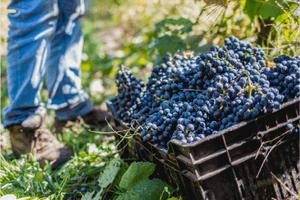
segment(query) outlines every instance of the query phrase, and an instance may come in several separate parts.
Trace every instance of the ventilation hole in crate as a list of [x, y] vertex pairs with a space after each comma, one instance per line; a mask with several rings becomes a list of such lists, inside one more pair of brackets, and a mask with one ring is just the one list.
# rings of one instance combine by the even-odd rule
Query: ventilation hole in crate
[[267, 124], [269, 128], [275, 127], [277, 125], [275, 117], [272, 115], [270, 115], [267, 119], [266, 117], [267, 121]]
[[216, 172], [230, 166], [229, 163], [229, 161], [226, 155], [222, 155], [222, 156], [214, 158], [198, 165], [197, 166], [198, 171], [201, 176], [206, 175], [213, 172]]
[[198, 146], [191, 148], [194, 149], [190, 152], [193, 154], [193, 158], [196, 160], [200, 160], [200, 159], [212, 154], [220, 150], [225, 149], [225, 147], [223, 141], [221, 137], [216, 137], [218, 138], [214, 138], [211, 140], [206, 141], [208, 142], [202, 143], [200, 144], [202, 145], [196, 145]]
[[225, 134], [224, 135], [225, 140], [227, 145], [229, 145], [245, 140], [252, 138], [255, 136], [258, 130], [257, 129], [256, 124], [255, 122], [251, 122], [251, 123], [245, 126], [241, 127], [238, 129], [232, 131]]
[[266, 125], [264, 121], [256, 121], [255, 126], [256, 126], [257, 132], [262, 132], [267, 130], [267, 129]]
[[276, 115], [276, 120], [278, 124], [280, 124], [286, 122], [286, 116], [284, 115]]
[[254, 156], [255, 153], [260, 146], [260, 142], [256, 140], [249, 140], [251, 141], [241, 143], [241, 145], [229, 150], [229, 152], [231, 159], [232, 163], [243, 162], [247, 159], [251, 158], [250, 157], [250, 156]]
[[287, 117], [288, 119], [292, 119], [297, 117], [297, 113], [296, 112], [295, 113], [296, 109], [290, 108], [288, 112], [287, 113]]

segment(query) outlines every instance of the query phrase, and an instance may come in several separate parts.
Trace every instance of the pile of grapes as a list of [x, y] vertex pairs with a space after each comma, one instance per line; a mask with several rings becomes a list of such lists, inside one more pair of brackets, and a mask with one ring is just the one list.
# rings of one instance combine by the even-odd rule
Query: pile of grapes
[[293, 58], [283, 55], [274, 59], [275, 66], [271, 67], [267, 66], [263, 50], [241, 41], [234, 37], [226, 38], [224, 47], [212, 46], [209, 51], [196, 56], [166, 55], [161, 65], [154, 68], [146, 86], [142, 80], [135, 78], [127, 68], [121, 67], [118, 72], [116, 79], [119, 94], [112, 101], [117, 112], [117, 118], [139, 130], [143, 139], [165, 147], [169, 140], [176, 139], [186, 143], [194, 142], [240, 122], [254, 118], [262, 114], [278, 109], [284, 102], [300, 97], [300, 57]]

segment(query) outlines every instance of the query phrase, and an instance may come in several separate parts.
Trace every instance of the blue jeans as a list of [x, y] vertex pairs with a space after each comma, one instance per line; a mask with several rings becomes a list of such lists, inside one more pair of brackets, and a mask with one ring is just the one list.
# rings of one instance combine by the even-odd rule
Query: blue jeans
[[91, 111], [92, 104], [87, 95], [82, 89], [80, 68], [83, 43], [80, 18], [84, 13], [84, 4], [83, 0], [36, 0], [28, 1], [12, 0], [8, 8], [16, 11], [8, 15], [10, 22], [8, 37], [8, 43], [7, 66], [8, 88], [10, 103], [3, 111], [4, 117], [4, 126], [7, 127], [11, 125], [22, 123], [26, 118], [34, 114], [45, 113], [45, 107], [41, 100], [40, 93], [44, 79], [48, 90], [48, 97], [47, 108], [54, 109], [58, 120], [67, 120], [74, 119]]

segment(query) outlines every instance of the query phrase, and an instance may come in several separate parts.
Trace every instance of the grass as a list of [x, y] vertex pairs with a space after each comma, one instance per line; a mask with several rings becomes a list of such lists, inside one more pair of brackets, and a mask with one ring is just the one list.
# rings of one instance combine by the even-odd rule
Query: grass
[[29, 155], [17, 159], [10, 153], [10, 149], [5, 149], [5, 154], [0, 156], [0, 196], [10, 194], [14, 194], [17, 198], [36, 199], [44, 199], [47, 197], [50, 199], [80, 199], [84, 194], [95, 190], [99, 190], [98, 179], [106, 164], [112, 159], [119, 156], [118, 155], [112, 136], [104, 136], [99, 133], [91, 132], [84, 128], [81, 128], [74, 132], [70, 130], [65, 131], [63, 135], [59, 136], [63, 142], [73, 149], [74, 155], [71, 160], [64, 165], [59, 169], [54, 172], [48, 164], [43, 168], [40, 167], [38, 163], [32, 160]]
[[[39, 163], [33, 160], [31, 155], [24, 155], [17, 159], [11, 152], [11, 149], [6, 147], [2, 156], [0, 153], [0, 197], [5, 196], [5, 199], [49, 199], [53, 200], [72, 199], [97, 200], [102, 199], [128, 199], [137, 200], [144, 195], [143, 190], [146, 184], [148, 192], [144, 200], [161, 199], [171, 199], [178, 200], [182, 198], [173, 196], [174, 189], [165, 182], [152, 176], [155, 169], [155, 164], [147, 162], [133, 162], [130, 164], [126, 161], [119, 158], [118, 142], [115, 141], [112, 135], [115, 131], [110, 131], [108, 127], [103, 127], [102, 131], [91, 131], [85, 126], [76, 123], [69, 129], [65, 130], [58, 138], [72, 149], [74, 153], [73, 157], [67, 163], [56, 170], [52, 170], [50, 165], [46, 164], [42, 169]], [[150, 175], [154, 179], [149, 179]]]

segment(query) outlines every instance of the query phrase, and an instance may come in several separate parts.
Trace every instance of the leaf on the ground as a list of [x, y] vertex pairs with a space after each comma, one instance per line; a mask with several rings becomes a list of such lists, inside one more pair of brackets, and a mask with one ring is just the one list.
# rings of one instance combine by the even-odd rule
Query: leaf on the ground
[[120, 167], [119, 171], [113, 183], [113, 185], [119, 185], [120, 181], [121, 181], [122, 177], [128, 169], [129, 167], [128, 163], [125, 162], [124, 161]]
[[112, 183], [115, 179], [120, 169], [122, 162], [120, 159], [114, 159], [109, 162], [109, 163], [105, 168], [103, 172], [100, 176], [98, 180], [99, 186], [103, 189], [104, 189]]
[[96, 193], [96, 195], [93, 194], [96, 192], [88, 192], [84, 194], [81, 198], [81, 200], [101, 200], [101, 194], [102, 192], [100, 191]]
[[127, 190], [131, 188], [141, 181], [148, 178], [151, 174], [152, 175], [155, 169], [155, 165], [153, 163], [145, 162], [133, 162], [129, 167], [122, 177], [119, 185], [120, 187]]
[[159, 179], [153, 179], [151, 180], [147, 179], [142, 181], [141, 181], [133, 187], [124, 193], [120, 194], [117, 198], [117, 200], [142, 200], [140, 199], [147, 200], [158, 200], [163, 199], [165, 198], [161, 198], [163, 193], [165, 189], [166, 186], [167, 188], [168, 186], [169, 190], [174, 190], [168, 184]]
[[86, 193], [82, 198], [82, 200], [100, 200], [101, 198], [102, 193], [103, 193], [105, 188], [106, 188], [111, 184], [113, 183], [118, 174], [120, 169], [123, 162], [122, 160], [118, 159], [112, 159], [104, 169], [103, 172], [98, 179], [98, 183], [101, 188], [100, 191], [98, 191], [94, 196], [94, 192], [90, 193]]
[[81, 200], [93, 200], [93, 198], [94, 192], [88, 192], [84, 194], [81, 198]]

